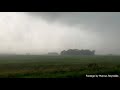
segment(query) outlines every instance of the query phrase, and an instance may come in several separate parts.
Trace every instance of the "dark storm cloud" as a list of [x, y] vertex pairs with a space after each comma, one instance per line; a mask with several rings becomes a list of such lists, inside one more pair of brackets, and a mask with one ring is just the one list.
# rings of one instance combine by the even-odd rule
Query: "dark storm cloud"
[[99, 49], [100, 51], [107, 52], [107, 53], [111, 52], [115, 53], [115, 52], [120, 54], [119, 50], [120, 48], [120, 40], [119, 42], [120, 34], [119, 36], [120, 30], [120, 13], [118, 12], [40, 12], [38, 13], [28, 13], [31, 15], [35, 16], [40, 17], [45, 20], [49, 22], [49, 23], [53, 22], [54, 23], [58, 22], [64, 24], [68, 25], [66, 26], [71, 26], [78, 27], [78, 28], [82, 25], [84, 25], [86, 31], [89, 30], [87, 31], [93, 32], [98, 36], [100, 36], [101, 40], [101, 45], [100, 43]]
[[31, 16], [39, 18], [40, 17], [45, 20], [49, 22], [50, 23], [55, 22], [55, 23], [57, 22], [68, 25], [69, 26], [73, 26], [78, 27], [82, 25], [84, 25], [87, 30], [90, 30], [95, 32], [102, 33], [102, 36], [105, 32], [105, 34], [109, 32], [110, 34], [112, 33], [116, 33], [116, 34], [120, 32], [120, 13], [118, 12], [32, 12], [34, 13], [30, 12], [29, 15], [31, 15]]
[[78, 26], [78, 28], [80, 24], [86, 25], [84, 26], [87, 28], [94, 29], [95, 27], [96, 32], [98, 29], [98, 32], [103, 32], [109, 29], [110, 32], [112, 30], [113, 32], [113, 28], [115, 30], [119, 30], [120, 22], [120, 13], [118, 12], [32, 12], [34, 13], [30, 12], [29, 15], [39, 18], [40, 17], [45, 20], [46, 20], [50, 23], [55, 22], [57, 22], [71, 26], [71, 25], [74, 26]]
[[0, 52], [7, 52], [24, 53], [28, 52], [35, 53], [46, 53], [51, 51], [55, 52], [53, 51], [59, 52], [64, 49], [74, 48], [79, 49], [95, 49], [97, 54], [106, 54], [111, 53], [116, 54], [120, 54], [120, 39], [119, 41], [120, 35], [119, 36], [120, 30], [120, 13], [118, 12], [22, 12], [24, 13], [18, 12], [10, 12], [4, 13], [6, 12], [1, 12], [0, 15], [0, 43], [1, 41], [0, 48]]
[[90, 23], [94, 24], [98, 23], [99, 24], [108, 24], [112, 23], [110, 24], [120, 23], [120, 17], [119, 19], [120, 13], [118, 12], [29, 12], [30, 15], [38, 17], [41, 17], [46, 20], [50, 21], [54, 21], [58, 20], [59, 21], [63, 21], [67, 23], [68, 24], [92, 24]]

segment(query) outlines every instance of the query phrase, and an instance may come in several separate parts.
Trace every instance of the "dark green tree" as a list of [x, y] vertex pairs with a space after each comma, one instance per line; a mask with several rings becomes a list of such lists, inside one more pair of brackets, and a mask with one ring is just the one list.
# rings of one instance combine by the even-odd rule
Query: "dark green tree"
[[69, 50], [64, 51], [66, 50], [61, 51], [61, 55], [95, 55], [95, 50], [92, 50], [92, 51], [88, 49], [83, 50], [82, 48], [82, 50], [74, 49], [67, 49]]

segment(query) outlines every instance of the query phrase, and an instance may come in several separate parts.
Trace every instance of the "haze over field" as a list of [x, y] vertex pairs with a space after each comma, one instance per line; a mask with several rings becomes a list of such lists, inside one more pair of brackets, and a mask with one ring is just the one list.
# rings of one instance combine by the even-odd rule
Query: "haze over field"
[[23, 54], [27, 53], [38, 54], [42, 54], [50, 52], [59, 52], [65, 49], [87, 49], [96, 50], [96, 54], [119, 54], [120, 56], [120, 39], [119, 41], [120, 35], [120, 13], [118, 12], [0, 12], [0, 53], [10, 53]]

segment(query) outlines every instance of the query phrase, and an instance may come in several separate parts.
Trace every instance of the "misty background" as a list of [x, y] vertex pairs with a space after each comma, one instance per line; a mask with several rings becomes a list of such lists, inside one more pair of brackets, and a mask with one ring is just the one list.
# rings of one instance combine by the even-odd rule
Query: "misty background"
[[27, 53], [36, 54], [44, 54], [50, 52], [61, 52], [62, 50], [73, 49], [87, 49], [96, 50], [96, 54], [116, 54], [120, 55], [120, 39], [119, 41], [120, 35], [120, 13], [118, 12], [0, 12], [0, 54], [4, 53], [17, 54], [23, 54]]

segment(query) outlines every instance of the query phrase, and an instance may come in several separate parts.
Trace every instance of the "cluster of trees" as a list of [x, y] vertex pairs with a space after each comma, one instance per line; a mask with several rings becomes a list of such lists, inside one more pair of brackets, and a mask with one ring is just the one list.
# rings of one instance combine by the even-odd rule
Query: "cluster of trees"
[[88, 49], [85, 50], [81, 49], [83, 50], [75, 49], [70, 49], [68, 50], [64, 51], [66, 50], [61, 51], [61, 55], [95, 55], [95, 50], [92, 50], [92, 51]]

